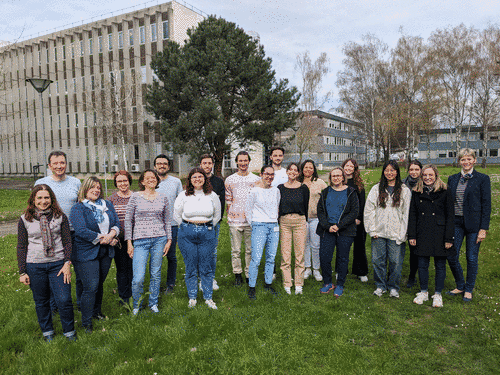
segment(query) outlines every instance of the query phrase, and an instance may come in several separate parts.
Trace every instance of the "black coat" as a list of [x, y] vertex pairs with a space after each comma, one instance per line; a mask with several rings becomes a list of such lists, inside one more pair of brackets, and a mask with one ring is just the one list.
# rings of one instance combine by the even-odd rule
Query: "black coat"
[[445, 249], [445, 242], [454, 243], [454, 203], [450, 189], [427, 193], [419, 193], [412, 190], [408, 227], [408, 239], [416, 239], [416, 249], [415, 254], [419, 256], [446, 256], [454, 254], [455, 250], [453, 246], [449, 249]]
[[[348, 197], [346, 205], [342, 213], [338, 224], [337, 225], [339, 229], [338, 234], [344, 236], [356, 237], [356, 226], [355, 221], [358, 216], [359, 210], [359, 203], [355, 188], [347, 187], [347, 193]], [[328, 223], [328, 215], [326, 207], [326, 203], [329, 187], [326, 187], [321, 193], [317, 208], [318, 222], [316, 233], [320, 236], [329, 230], [332, 224]]]

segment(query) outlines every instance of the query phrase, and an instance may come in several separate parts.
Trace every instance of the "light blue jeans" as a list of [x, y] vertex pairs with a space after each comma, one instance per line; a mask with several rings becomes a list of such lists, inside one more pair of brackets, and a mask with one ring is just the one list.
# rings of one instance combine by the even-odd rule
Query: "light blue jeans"
[[214, 247], [212, 265], [211, 274], [211, 278], [214, 279], [216, 270], [217, 254], [217, 250], [219, 241], [220, 221], [215, 227], [215, 234]]
[[[139, 308], [139, 301], [143, 292], [143, 286], [148, 258], [149, 257], [150, 278], [149, 293], [149, 305], [150, 307], [158, 304], [158, 299], [160, 290], [161, 276], [161, 271], [163, 256], [163, 252], [167, 239], [166, 235], [161, 237], [145, 238], [134, 240], [133, 271], [132, 289], [133, 305], [134, 308]], [[170, 249], [170, 251], [175, 251], [175, 249]]]
[[[377, 288], [388, 290], [392, 289], [399, 290], [399, 284], [401, 276], [402, 268], [405, 252], [405, 243], [398, 245], [394, 239], [380, 238], [371, 238], [372, 259], [372, 263], [374, 271], [374, 280]], [[388, 264], [388, 271], [387, 268], [387, 262]]]
[[252, 232], [251, 236], [252, 246], [252, 251], [251, 260], [249, 268], [249, 287], [255, 287], [256, 285], [258, 270], [265, 246], [266, 250], [266, 258], [264, 275], [265, 275], [265, 284], [271, 284], [273, 275], [275, 259], [276, 254], [279, 241], [279, 223], [252, 222]]

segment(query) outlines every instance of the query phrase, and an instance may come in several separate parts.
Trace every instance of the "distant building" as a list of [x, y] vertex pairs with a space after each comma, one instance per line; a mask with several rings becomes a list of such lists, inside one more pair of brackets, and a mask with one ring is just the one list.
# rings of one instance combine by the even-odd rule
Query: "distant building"
[[307, 112], [297, 122], [295, 129], [290, 129], [280, 134], [280, 140], [286, 150], [284, 163], [294, 162], [301, 160], [310, 159], [314, 160], [319, 169], [327, 168], [341, 164], [346, 158], [355, 158], [361, 166], [366, 164], [366, 137], [363, 124], [338, 116], [322, 111], [316, 110]]
[[[46, 164], [42, 146], [45, 138], [47, 154], [52, 150], [62, 150], [68, 154], [68, 173], [104, 173], [104, 160], [110, 173], [122, 168], [126, 158], [130, 171], [139, 171], [152, 166], [153, 159], [158, 153], [165, 152], [162, 145], [158, 123], [145, 112], [145, 99], [146, 85], [152, 83], [153, 75], [150, 65], [153, 56], [170, 40], [183, 44], [187, 37], [187, 30], [197, 25], [204, 17], [198, 12], [174, 1], [108, 18], [17, 43], [0, 49], [3, 73], [0, 77], [0, 175], [30, 174], [33, 166]], [[123, 143], [119, 136], [111, 136], [96, 129], [104, 121], [105, 113], [94, 106], [101, 94], [104, 103], [110, 108], [108, 116], [123, 116]], [[43, 94], [45, 133], [41, 122], [39, 94], [26, 82], [26, 78], [45, 78], [54, 81]], [[187, 157], [174, 156], [175, 171], [187, 167]], [[121, 101], [120, 109], [112, 106], [113, 92]], [[150, 120], [150, 125], [145, 125], [144, 120]]]
[[[434, 129], [429, 132], [420, 132], [420, 139], [418, 145], [418, 159], [423, 163], [430, 163], [440, 165], [451, 164], [456, 162], [456, 129]], [[483, 151], [484, 129], [481, 127], [463, 127], [461, 135], [460, 148], [467, 147], [476, 150], [477, 158], [483, 158]], [[488, 133], [486, 159], [486, 163], [496, 164], [500, 163], [499, 151], [500, 147], [499, 137], [500, 135], [500, 126], [490, 127]]]

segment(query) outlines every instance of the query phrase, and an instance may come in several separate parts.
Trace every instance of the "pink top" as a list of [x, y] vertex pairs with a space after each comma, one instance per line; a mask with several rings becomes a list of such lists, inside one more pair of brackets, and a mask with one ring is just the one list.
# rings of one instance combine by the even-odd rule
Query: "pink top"
[[226, 202], [228, 206], [227, 212], [228, 224], [232, 226], [238, 226], [249, 225], [245, 216], [246, 202], [249, 196], [250, 191], [260, 179], [260, 178], [252, 173], [250, 173], [246, 176], [241, 176], [236, 173], [226, 178], [225, 182], [226, 198]]

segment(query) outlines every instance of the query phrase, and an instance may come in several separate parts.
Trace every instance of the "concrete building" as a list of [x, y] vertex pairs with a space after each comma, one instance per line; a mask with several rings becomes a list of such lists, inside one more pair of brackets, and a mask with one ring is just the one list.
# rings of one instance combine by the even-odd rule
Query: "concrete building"
[[[30, 174], [34, 165], [42, 165], [40, 172], [45, 172], [46, 156], [44, 152], [44, 142], [47, 154], [52, 150], [62, 150], [68, 154], [68, 173], [103, 174], [105, 163], [108, 172], [113, 172], [128, 165], [130, 171], [139, 171], [152, 166], [153, 158], [163, 151], [158, 123], [145, 112], [145, 99], [146, 85], [153, 81], [153, 73], [150, 67], [152, 56], [161, 51], [168, 40], [173, 40], [181, 44], [187, 39], [187, 30], [195, 26], [204, 18], [202, 14], [173, 1], [140, 10], [108, 18], [13, 44], [0, 49], [1, 72], [0, 79], [0, 176]], [[44, 125], [42, 121], [40, 96], [25, 79], [44, 78], [54, 81], [43, 94], [43, 109]], [[186, 163], [187, 159], [176, 156], [173, 161], [177, 171]]]
[[314, 111], [306, 112], [297, 122], [296, 130], [291, 129], [285, 132], [280, 135], [281, 142], [286, 150], [284, 163], [296, 162], [300, 160], [311, 159], [316, 163], [319, 169], [328, 168], [336, 165], [340, 165], [346, 158], [355, 158], [361, 166], [366, 164], [366, 138], [363, 124], [325, 112], [317, 110]]

